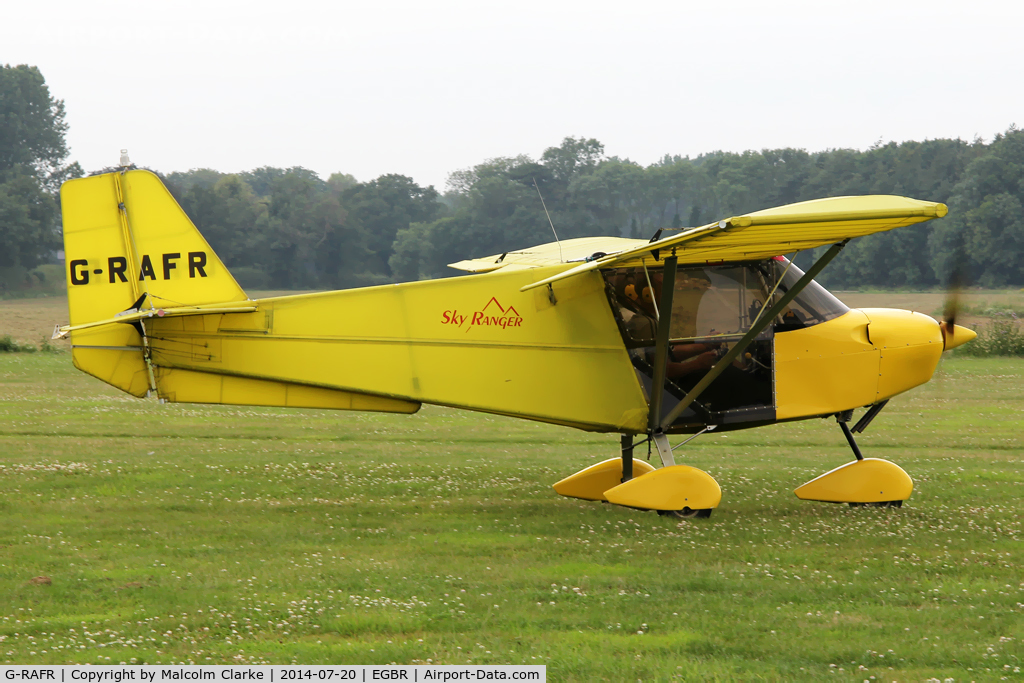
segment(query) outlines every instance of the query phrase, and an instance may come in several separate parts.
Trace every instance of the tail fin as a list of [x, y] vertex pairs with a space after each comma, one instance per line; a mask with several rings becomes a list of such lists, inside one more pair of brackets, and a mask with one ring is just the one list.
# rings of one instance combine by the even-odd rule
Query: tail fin
[[[67, 181], [61, 188], [70, 323], [72, 327], [112, 318], [120, 313], [143, 307], [174, 307], [245, 301], [247, 296], [157, 176], [149, 171], [134, 170]], [[117, 324], [71, 331], [75, 366], [133, 395], [143, 396], [152, 385], [144, 359], [141, 327]]]

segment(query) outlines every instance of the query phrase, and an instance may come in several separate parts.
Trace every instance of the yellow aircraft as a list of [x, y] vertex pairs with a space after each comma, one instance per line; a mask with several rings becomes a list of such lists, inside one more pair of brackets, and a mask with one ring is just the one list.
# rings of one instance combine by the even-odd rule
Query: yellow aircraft
[[[740, 429], [834, 414], [857, 459], [800, 486], [795, 495], [807, 500], [898, 505], [912, 493], [911, 477], [890, 461], [862, 457], [854, 439], [892, 397], [930, 380], [942, 353], [975, 337], [971, 330], [915, 312], [887, 309], [850, 309], [812, 280], [850, 239], [944, 216], [945, 205], [894, 196], [836, 197], [763, 210], [653, 239], [582, 238], [451, 264], [473, 276], [253, 300], [243, 291], [156, 175], [142, 170], [124, 170], [70, 181], [61, 187], [70, 320], [54, 336], [70, 335], [75, 367], [131, 394], [175, 402], [275, 406], [414, 413], [424, 403], [480, 411], [621, 435], [621, 454], [555, 483], [558, 494], [685, 516], [708, 516], [721, 500], [719, 484], [703, 470], [675, 463], [668, 436]], [[833, 244], [805, 274], [781, 255]], [[661, 469], [633, 457], [633, 450], [644, 443], [660, 455]], [[852, 429], [846, 423], [860, 406], [869, 410]]]

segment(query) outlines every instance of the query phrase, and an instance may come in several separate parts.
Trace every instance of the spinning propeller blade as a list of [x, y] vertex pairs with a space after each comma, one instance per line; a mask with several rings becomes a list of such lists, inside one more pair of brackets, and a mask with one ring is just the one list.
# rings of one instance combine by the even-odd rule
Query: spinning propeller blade
[[954, 333], [955, 325], [960, 306], [961, 292], [961, 288], [958, 277], [955, 273], [950, 281], [943, 309], [942, 321], [940, 323], [940, 328], [942, 332], [944, 350], [950, 346], [947, 342], [947, 338], [952, 337]]
[[972, 330], [956, 325], [965, 280], [966, 266], [963, 250], [959, 249], [957, 253], [956, 260], [948, 281], [946, 299], [944, 304], [942, 320], [939, 325], [942, 333], [944, 351], [954, 348], [976, 337], [976, 333]]

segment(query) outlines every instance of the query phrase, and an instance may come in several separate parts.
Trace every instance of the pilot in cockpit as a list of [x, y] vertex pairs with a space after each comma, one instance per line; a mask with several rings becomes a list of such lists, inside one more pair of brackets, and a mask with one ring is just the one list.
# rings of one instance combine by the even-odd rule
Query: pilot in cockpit
[[[645, 281], [638, 282], [634, 279], [629, 280], [622, 291], [632, 305], [632, 313], [625, 322], [627, 333], [634, 342], [645, 347], [645, 354], [648, 362], [653, 362], [654, 348], [658, 322], [655, 298], [660, 296], [662, 273], [653, 273], [650, 279], [650, 285]], [[719, 356], [720, 343], [679, 343], [670, 345], [666, 373], [670, 379], [681, 379], [693, 374], [706, 371], [714, 365]], [[674, 297], [677, 301], [673, 307], [672, 318], [673, 332], [677, 332], [681, 322], [684, 327], [691, 327], [703, 293], [711, 287], [711, 283], [698, 277], [678, 281]], [[684, 329], [684, 336], [692, 336], [692, 332], [688, 335]]]

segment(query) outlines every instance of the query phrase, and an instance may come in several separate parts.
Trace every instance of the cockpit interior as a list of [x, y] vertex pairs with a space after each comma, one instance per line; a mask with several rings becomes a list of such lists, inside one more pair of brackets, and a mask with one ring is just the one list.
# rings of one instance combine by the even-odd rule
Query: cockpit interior
[[[757, 322], [762, 312], [776, 302], [804, 275], [789, 259], [779, 256], [765, 261], [681, 266], [677, 269], [670, 313], [657, 310], [662, 297], [662, 268], [644, 265], [603, 270], [607, 296], [636, 373], [650, 401], [656, 333], [667, 314], [670, 327], [663, 414], [667, 415], [729, 349]], [[700, 396], [673, 424], [669, 431], [686, 432], [709, 425], [743, 427], [775, 420], [773, 335], [805, 328], [836, 318], [850, 309], [813, 280], [731, 365]]]

